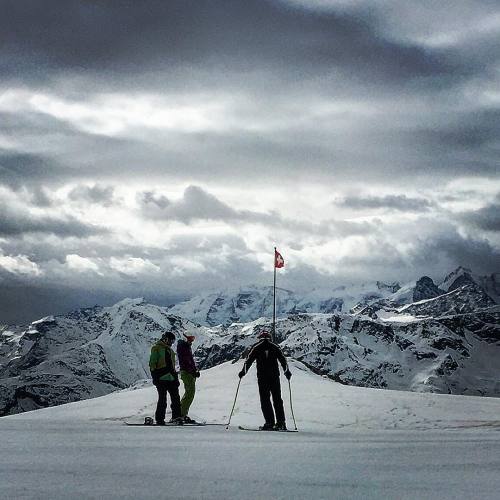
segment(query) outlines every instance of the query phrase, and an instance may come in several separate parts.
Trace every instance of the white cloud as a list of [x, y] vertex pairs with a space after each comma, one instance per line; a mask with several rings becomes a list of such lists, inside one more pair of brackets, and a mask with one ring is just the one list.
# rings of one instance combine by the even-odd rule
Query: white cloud
[[140, 274], [157, 273], [160, 271], [160, 267], [148, 260], [140, 258], [131, 257], [119, 258], [111, 257], [109, 263], [111, 269], [118, 271], [121, 273], [133, 276], [136, 276]]
[[182, 276], [188, 274], [192, 274], [201, 273], [207, 270], [206, 269], [202, 262], [193, 259], [188, 257], [180, 256], [175, 256], [170, 260], [172, 267], [171, 271], [173, 276]]
[[76, 254], [68, 254], [66, 257], [66, 264], [69, 269], [81, 272], [91, 271], [95, 272], [99, 274], [99, 266], [95, 262], [90, 259], [80, 256]]
[[191, 133], [220, 130], [227, 127], [226, 109], [228, 104], [225, 99], [216, 100], [213, 96], [204, 95], [184, 97], [174, 96], [169, 97], [150, 94], [97, 94], [85, 100], [78, 101], [60, 97], [50, 94], [18, 89], [12, 89], [0, 95], [0, 110], [9, 112], [32, 111], [45, 114], [57, 119], [71, 124], [84, 132], [108, 136], [124, 135], [133, 130], [137, 131], [143, 128]]
[[0, 255], [0, 267], [13, 274], [36, 276], [39, 276], [43, 274], [41, 270], [38, 265], [30, 260], [27, 256], [23, 255], [12, 256], [6, 255]]

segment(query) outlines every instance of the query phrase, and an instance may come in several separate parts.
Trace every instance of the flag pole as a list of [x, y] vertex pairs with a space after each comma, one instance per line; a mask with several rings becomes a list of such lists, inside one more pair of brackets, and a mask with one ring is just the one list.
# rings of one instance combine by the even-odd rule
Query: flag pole
[[275, 342], [275, 332], [276, 310], [276, 247], [274, 247], [273, 265], [274, 271], [273, 292], [273, 314], [272, 333], [272, 341]]

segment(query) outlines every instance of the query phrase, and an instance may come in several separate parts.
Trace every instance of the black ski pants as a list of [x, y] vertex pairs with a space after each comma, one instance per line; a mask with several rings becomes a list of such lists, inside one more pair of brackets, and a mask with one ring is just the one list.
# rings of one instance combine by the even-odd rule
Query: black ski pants
[[172, 420], [181, 416], [181, 411], [179, 391], [179, 381], [165, 381], [159, 380], [155, 385], [158, 392], [158, 400], [155, 415], [155, 419], [158, 424], [165, 421], [166, 408], [167, 404], [167, 391], [170, 396], [172, 415]]
[[[273, 425], [276, 423], [285, 423], [285, 417], [282, 397], [281, 396], [280, 380], [279, 376], [265, 377], [258, 377], [258, 383], [261, 407], [266, 424]], [[272, 395], [273, 405], [271, 402], [271, 397]], [[273, 406], [274, 404], [274, 412], [273, 410]]]

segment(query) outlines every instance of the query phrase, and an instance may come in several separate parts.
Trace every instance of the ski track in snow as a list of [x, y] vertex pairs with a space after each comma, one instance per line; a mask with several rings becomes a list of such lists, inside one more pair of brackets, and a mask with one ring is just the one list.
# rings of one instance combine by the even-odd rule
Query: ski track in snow
[[[62, 499], [113, 498], [252, 499], [257, 498], [312, 499], [351, 498], [416, 499], [497, 498], [500, 490], [500, 399], [402, 392], [345, 386], [311, 373], [299, 362], [292, 362], [292, 384], [294, 409], [300, 433], [244, 432], [237, 430], [238, 425], [254, 427], [262, 423], [254, 368], [242, 381], [230, 429], [218, 426], [175, 428], [125, 427], [124, 420], [142, 421], [144, 416], [153, 415], [156, 401], [156, 390], [145, 383], [98, 398], [11, 416], [0, 419], [0, 498], [39, 498]], [[190, 416], [210, 422], [227, 422], [237, 384], [240, 364], [226, 363], [202, 372]], [[282, 378], [282, 389], [289, 428], [293, 429], [286, 380]]]

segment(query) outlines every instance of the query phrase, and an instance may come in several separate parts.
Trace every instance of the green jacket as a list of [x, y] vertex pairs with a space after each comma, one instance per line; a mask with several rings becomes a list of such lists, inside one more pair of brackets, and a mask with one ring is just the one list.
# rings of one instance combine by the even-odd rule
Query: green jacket
[[167, 344], [161, 340], [152, 346], [149, 362], [150, 371], [153, 378], [153, 382], [155, 383], [160, 380], [167, 381], [173, 381], [179, 379], [175, 369], [175, 363], [176, 357], [175, 353], [168, 344]]

